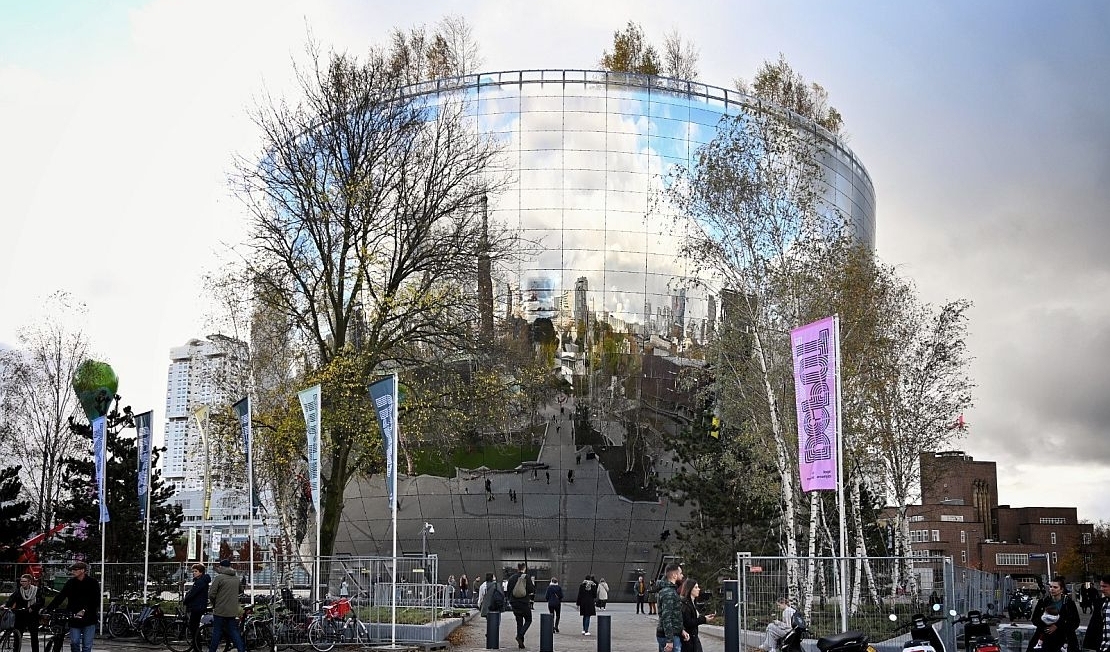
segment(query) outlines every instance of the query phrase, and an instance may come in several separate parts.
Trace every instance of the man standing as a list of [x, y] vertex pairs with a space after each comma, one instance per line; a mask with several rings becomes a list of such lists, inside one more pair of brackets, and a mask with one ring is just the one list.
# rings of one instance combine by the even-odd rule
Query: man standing
[[637, 580], [635, 587], [636, 595], [636, 614], [641, 614], [645, 613], [644, 605], [648, 589], [647, 584], [643, 576], [641, 574]]
[[682, 646], [682, 641], [688, 638], [688, 634], [682, 629], [681, 602], [677, 590], [677, 586], [683, 579], [682, 567], [676, 563], [671, 563], [666, 566], [663, 580], [661, 580], [657, 598], [659, 621], [656, 634], [660, 652], [681, 652]]
[[1101, 598], [1092, 602], [1093, 613], [1089, 621], [1083, 641], [1083, 648], [1105, 652], [1110, 652], [1110, 575], [1103, 575], [1100, 579], [1099, 587]]
[[238, 652], [244, 652], [245, 647], [238, 625], [238, 617], [240, 609], [238, 598], [239, 581], [228, 559], [221, 559], [216, 570], [216, 575], [211, 584], [208, 597], [213, 607], [213, 628], [209, 645], [209, 652], [216, 652], [219, 647], [225, 630], [229, 638]]
[[54, 610], [55, 606], [67, 600], [67, 607], [73, 614], [69, 622], [71, 652], [91, 652], [97, 623], [101, 597], [99, 583], [88, 575], [88, 567], [85, 562], [77, 561], [69, 567], [72, 576], [50, 603], [48, 610]]
[[517, 624], [517, 631], [516, 640], [520, 649], [525, 649], [524, 638], [532, 620], [531, 604], [535, 591], [534, 583], [527, 573], [526, 563], [522, 562], [517, 565], [518, 571], [509, 578], [506, 588], [509, 596], [509, 602]]

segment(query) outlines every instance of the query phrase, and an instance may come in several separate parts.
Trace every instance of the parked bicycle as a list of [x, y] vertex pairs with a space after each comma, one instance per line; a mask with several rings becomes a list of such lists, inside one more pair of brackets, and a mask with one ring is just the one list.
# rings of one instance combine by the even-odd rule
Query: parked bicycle
[[338, 644], [367, 644], [371, 642], [368, 627], [360, 620], [356, 611], [352, 610], [349, 599], [345, 598], [324, 606], [322, 612], [314, 618], [308, 629], [309, 643], [317, 652], [329, 652]]

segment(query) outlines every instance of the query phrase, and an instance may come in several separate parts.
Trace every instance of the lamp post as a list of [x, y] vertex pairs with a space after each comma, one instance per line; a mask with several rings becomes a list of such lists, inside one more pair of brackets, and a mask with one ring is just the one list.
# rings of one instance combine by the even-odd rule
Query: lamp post
[[425, 522], [421, 530], [422, 540], [422, 555], [426, 560], [427, 554], [427, 536], [435, 533], [434, 527], [431, 523]]

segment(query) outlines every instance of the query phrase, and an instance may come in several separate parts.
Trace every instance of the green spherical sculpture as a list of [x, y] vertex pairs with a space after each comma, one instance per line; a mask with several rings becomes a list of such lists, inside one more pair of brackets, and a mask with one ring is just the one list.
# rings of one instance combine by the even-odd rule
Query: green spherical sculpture
[[118, 376], [109, 364], [92, 360], [85, 360], [78, 369], [73, 378], [72, 383], [73, 388], [90, 422], [95, 419], [106, 415], [116, 394], [118, 387]]

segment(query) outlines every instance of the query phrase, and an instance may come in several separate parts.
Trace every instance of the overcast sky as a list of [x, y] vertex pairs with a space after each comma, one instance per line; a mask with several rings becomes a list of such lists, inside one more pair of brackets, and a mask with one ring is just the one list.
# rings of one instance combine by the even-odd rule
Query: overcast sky
[[585, 2], [434, 2], [177, 0], [110, 2], [0, 0], [0, 344], [15, 345], [17, 329], [36, 320], [46, 296], [62, 288], [90, 306], [87, 332], [97, 354], [120, 372], [120, 391], [137, 410], [152, 409], [161, 432], [169, 349], [208, 332], [201, 278], [241, 236], [242, 212], [224, 182], [234, 153], [251, 151], [256, 134], [245, 113], [262, 90], [283, 94], [309, 31], [323, 44], [360, 53], [395, 28], [435, 22], [448, 12], [463, 15], [474, 28], [486, 69], [595, 68], [614, 31], [634, 19], [657, 44], [674, 28], [700, 48], [701, 81], [725, 87], [781, 53], [808, 79], [822, 83], [845, 118], [848, 141], [876, 184], [878, 253], [916, 281], [924, 298], [934, 304], [961, 297], [973, 300], [970, 344], [977, 405], [965, 415], [971, 429], [959, 446], [977, 459], [998, 461], [1000, 502], [1018, 506], [1078, 506], [1081, 520], [1110, 520], [1110, 400], [1110, 255], [1110, 2]]

